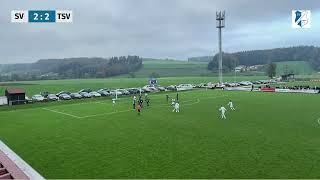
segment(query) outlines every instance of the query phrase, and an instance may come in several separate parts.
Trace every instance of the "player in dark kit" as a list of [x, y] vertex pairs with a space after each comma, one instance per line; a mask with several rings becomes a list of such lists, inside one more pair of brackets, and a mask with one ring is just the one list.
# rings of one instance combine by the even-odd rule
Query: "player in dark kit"
[[169, 95], [167, 93], [166, 98], [167, 104], [169, 100]]
[[147, 104], [147, 106], [149, 106], [150, 100], [148, 96], [145, 98], [145, 100]]
[[139, 104], [142, 109], [143, 107], [143, 100], [141, 96], [140, 95], [139, 100], [138, 104]]
[[137, 106], [137, 111], [139, 116], [141, 112], [141, 107], [139, 103]]

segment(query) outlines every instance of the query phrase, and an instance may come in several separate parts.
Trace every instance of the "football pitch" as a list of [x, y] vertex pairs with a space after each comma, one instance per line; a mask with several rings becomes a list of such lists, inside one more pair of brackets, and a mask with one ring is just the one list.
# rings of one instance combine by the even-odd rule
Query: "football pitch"
[[[55, 102], [0, 112], [0, 139], [5, 143], [41, 174], [47, 179], [58, 178], [320, 178], [320, 113], [319, 109], [320, 95], [298, 94], [284, 94], [253, 92], [234, 92], [218, 90], [194, 90], [179, 93], [180, 113], [174, 113], [170, 103], [166, 101], [166, 94], [174, 98], [177, 93], [173, 92], [155, 94], [149, 94], [150, 100], [150, 107], [144, 107], [140, 116], [132, 108], [132, 97], [121, 97], [113, 107], [110, 97], [68, 102]], [[228, 110], [226, 114], [228, 120], [221, 120], [218, 108], [223, 104]], [[229, 99], [234, 102], [236, 111], [231, 111], [227, 106]]]

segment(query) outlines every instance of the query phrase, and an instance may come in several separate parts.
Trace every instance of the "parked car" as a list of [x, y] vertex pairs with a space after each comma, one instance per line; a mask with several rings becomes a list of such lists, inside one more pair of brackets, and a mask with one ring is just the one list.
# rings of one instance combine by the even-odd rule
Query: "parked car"
[[80, 99], [83, 97], [78, 93], [71, 93], [70, 96], [72, 99]]
[[44, 101], [44, 97], [40, 95], [34, 95], [33, 97], [32, 95], [32, 100], [36, 102], [40, 102]]
[[276, 83], [278, 82], [274, 79], [270, 79], [269, 82], [270, 83]]
[[60, 94], [59, 97], [59, 99], [64, 100], [71, 100], [71, 96], [68, 94]]
[[89, 95], [90, 93], [92, 97], [102, 97], [100, 96], [102, 95], [97, 92], [93, 91], [89, 93]]
[[157, 89], [160, 91], [165, 91], [167, 90], [163, 87], [159, 86], [157, 86]]
[[214, 84], [210, 82], [206, 83], [202, 83], [200, 87], [201, 88], [212, 89], [216, 88], [217, 84]]
[[47, 98], [50, 93], [45, 91], [46, 92], [42, 92], [39, 94], [45, 98]]
[[89, 93], [93, 91], [90, 89], [82, 89], [78, 92], [80, 93], [82, 92], [86, 92]]
[[25, 102], [28, 104], [35, 102], [27, 96], [25, 96]]
[[101, 91], [105, 91], [109, 93], [110, 93], [110, 89], [104, 88], [100, 88], [102, 89], [97, 90], [97, 92]]
[[101, 96], [110, 96], [110, 93], [108, 91], [101, 89], [97, 91], [100, 95], [101, 93]]
[[146, 89], [150, 91], [150, 92], [154, 92], [159, 90], [154, 86], [150, 85], [146, 85], [142, 88], [145, 89]]
[[124, 89], [117, 89], [117, 91], [122, 93], [122, 95], [130, 95], [130, 92]]
[[145, 93], [148, 93], [152, 91], [149, 87], [145, 87], [141, 88]]
[[253, 83], [248, 81], [243, 81], [239, 82], [239, 84], [245, 86], [249, 86], [253, 85]]
[[168, 86], [165, 88], [170, 91], [176, 91], [177, 90], [176, 86], [172, 85]]
[[110, 93], [112, 96], [116, 96], [117, 93], [117, 96], [121, 96], [123, 94], [119, 91], [115, 90], [111, 90]]
[[57, 101], [59, 98], [54, 94], [48, 94], [47, 96], [47, 100], [52, 101]]
[[139, 92], [138, 92], [139, 94], [141, 90], [141, 93], [146, 93], [146, 92], [143, 88], [139, 88]]
[[194, 87], [190, 84], [181, 84], [176, 87], [177, 89], [177, 91], [181, 91], [194, 89], [192, 88]]
[[62, 91], [58, 93], [55, 95], [59, 97], [61, 94], [65, 94], [70, 95], [71, 93], [66, 91]]
[[136, 88], [130, 88], [127, 90], [131, 93], [129, 94], [136, 94], [140, 93], [140, 89]]
[[80, 92], [79, 94], [84, 98], [91, 98], [92, 96], [90, 93], [86, 92]]

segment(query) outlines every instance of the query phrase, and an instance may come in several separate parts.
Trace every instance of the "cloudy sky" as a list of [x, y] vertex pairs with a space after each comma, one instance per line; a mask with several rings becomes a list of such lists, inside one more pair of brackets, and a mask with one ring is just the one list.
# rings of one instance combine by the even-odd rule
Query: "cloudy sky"
[[[174, 58], [184, 60], [192, 56], [205, 56], [215, 54], [218, 48], [218, 34], [215, 25], [215, 11], [220, 10], [226, 10], [226, 27], [223, 31], [223, 50], [227, 52], [304, 45], [320, 46], [320, 0], [196, 0], [75, 0], [30, 0], [26, 1], [16, 0], [0, 0], [0, 63], [34, 62], [40, 59], [74, 57], [105, 57], [127, 55], [138, 55], [143, 57], [164, 58]], [[15, 24], [10, 22], [10, 10], [32, 10], [35, 9], [39, 10], [56, 9], [73, 10], [73, 24], [43, 23], [37, 23]], [[291, 13], [292, 9], [306, 9], [311, 10], [312, 27], [308, 29], [291, 29]]]

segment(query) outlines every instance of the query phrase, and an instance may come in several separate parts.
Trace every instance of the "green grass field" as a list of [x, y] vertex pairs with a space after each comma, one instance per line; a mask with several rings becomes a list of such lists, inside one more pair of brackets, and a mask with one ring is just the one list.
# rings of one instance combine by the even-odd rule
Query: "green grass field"
[[283, 62], [277, 62], [277, 69], [276, 71], [277, 75], [281, 75], [285, 74], [285, 72], [289, 73], [293, 73], [297, 75], [311, 75], [315, 73], [315, 69], [314, 71], [311, 66], [308, 62], [304, 61], [287, 61]]
[[137, 77], [149, 77], [152, 73], [156, 73], [161, 77], [171, 77], [176, 76], [174, 77], [191, 76], [207, 76], [211, 74], [212, 74], [207, 68], [208, 63], [200, 62], [192, 62], [173, 60], [158, 60], [155, 59], [151, 60], [144, 60], [142, 69], [135, 73]]
[[[113, 108], [110, 98], [100, 98], [89, 100], [85, 100], [28, 105], [15, 109], [8, 109], [0, 112], [0, 136], [3, 141], [46, 178], [180, 178], [320, 178], [320, 142], [319, 135], [320, 125], [317, 121], [320, 117], [319, 107], [320, 95], [296, 94], [282, 94], [251, 92], [230, 92], [218, 90], [195, 90], [179, 93], [181, 113], [173, 113], [165, 98], [165, 93], [149, 95], [151, 99], [151, 106], [143, 109], [139, 117], [135, 111], [131, 110], [132, 97], [122, 97]], [[233, 100], [236, 108], [235, 112], [227, 111], [227, 120], [220, 120], [218, 108], [221, 104], [226, 105], [229, 99]]]

